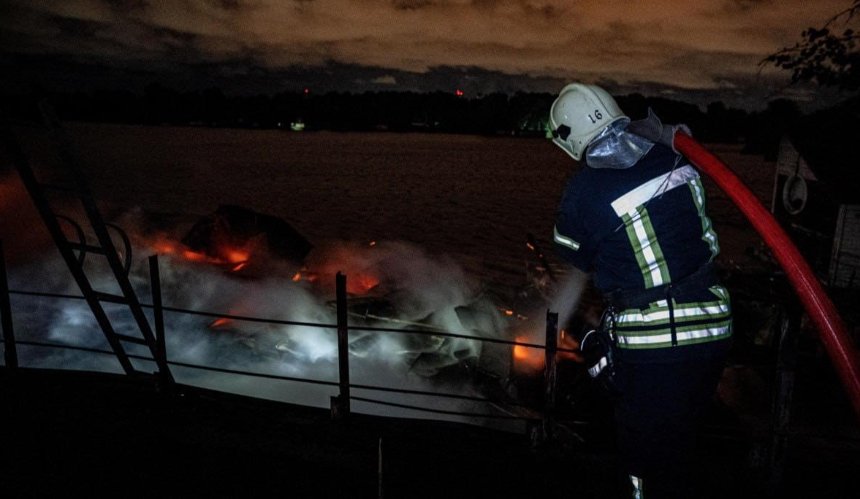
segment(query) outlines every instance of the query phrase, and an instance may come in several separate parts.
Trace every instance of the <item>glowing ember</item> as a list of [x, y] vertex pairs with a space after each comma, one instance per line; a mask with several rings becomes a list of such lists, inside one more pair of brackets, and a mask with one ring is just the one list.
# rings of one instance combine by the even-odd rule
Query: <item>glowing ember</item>
[[291, 277], [291, 281], [297, 283], [302, 282], [315, 283], [319, 280], [319, 276], [316, 272], [308, 270], [305, 266], [299, 271], [298, 271]]
[[224, 257], [227, 262], [232, 263], [238, 263], [247, 262], [250, 256], [249, 252], [244, 250], [232, 248], [220, 252]]
[[245, 267], [246, 267], [247, 263], [248, 262], [242, 262], [232, 268], [231, 271], [235, 272], [239, 271]]
[[175, 243], [168, 241], [158, 241], [153, 244], [153, 249], [156, 253], [161, 254], [173, 254], [177, 253], [177, 248]]
[[185, 250], [182, 254], [185, 259], [196, 262], [205, 261], [209, 259], [205, 254], [189, 250]]
[[211, 328], [218, 328], [223, 327], [232, 323], [233, 321], [234, 320], [222, 317], [213, 321], [209, 326]]
[[520, 314], [513, 310], [503, 307], [496, 308], [503, 314], [507, 317], [514, 317], [518, 320], [524, 321], [528, 319], [528, 317], [524, 315]]

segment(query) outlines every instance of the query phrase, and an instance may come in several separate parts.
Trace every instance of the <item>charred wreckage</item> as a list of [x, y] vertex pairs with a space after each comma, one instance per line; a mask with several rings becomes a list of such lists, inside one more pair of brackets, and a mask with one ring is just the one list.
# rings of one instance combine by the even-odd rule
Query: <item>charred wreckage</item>
[[[380, 334], [375, 334], [374, 328], [404, 331], [397, 354], [408, 367], [408, 372], [441, 383], [470, 383], [501, 404], [538, 408], [542, 404], [545, 356], [542, 345], [545, 325], [543, 314], [561, 280], [530, 233], [525, 239], [524, 284], [515, 290], [496, 290], [483, 286], [442, 309], [416, 305], [416, 292], [401, 282], [403, 275], [393, 268], [392, 258], [374, 257], [387, 252], [386, 243], [368, 242], [362, 245], [334, 251], [317, 248], [285, 220], [235, 205], [222, 205], [210, 214], [199, 218], [177, 242], [161, 237], [151, 246], [158, 253], [219, 269], [229, 278], [250, 281], [276, 277], [286, 279], [320, 297], [332, 313], [336, 305], [333, 295], [334, 273], [342, 271], [347, 275], [348, 309], [350, 328], [349, 348], [350, 356], [365, 357], [377, 351]], [[559, 339], [560, 357], [577, 361], [561, 364], [558, 375], [565, 377], [560, 404], [579, 409], [596, 404], [580, 356], [574, 351], [578, 345], [576, 341], [592, 324], [584, 317], [601, 306], [599, 302], [590, 303], [586, 292], [584, 313], [576, 312], [561, 328]], [[286, 362], [301, 353], [289, 340], [267, 342], [240, 320], [223, 317], [211, 321], [208, 327], [265, 356], [277, 356]], [[359, 258], [344, 258], [343, 253], [361, 253]], [[429, 285], [449, 287], [452, 283], [438, 282]]]

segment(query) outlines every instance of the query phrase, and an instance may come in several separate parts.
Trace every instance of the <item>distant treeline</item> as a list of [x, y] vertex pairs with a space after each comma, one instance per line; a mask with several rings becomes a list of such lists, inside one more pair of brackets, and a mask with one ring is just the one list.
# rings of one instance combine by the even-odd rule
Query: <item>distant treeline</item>
[[[290, 129], [291, 125], [306, 130], [365, 131], [375, 130], [412, 131], [529, 136], [544, 135], [549, 108], [556, 95], [545, 93], [492, 94], [477, 96], [464, 96], [457, 93], [371, 92], [357, 94], [333, 92], [318, 95], [308, 91], [249, 96], [228, 96], [218, 89], [181, 92], [156, 84], [149, 84], [142, 94], [119, 90], [103, 90], [84, 93], [53, 93], [47, 97], [62, 120], [135, 124]], [[803, 115], [794, 102], [782, 99], [771, 101], [763, 112], [751, 112], [726, 107], [722, 102], [711, 103], [704, 110], [695, 105], [673, 100], [632, 94], [618, 97], [619, 105], [634, 119], [645, 117], [650, 106], [665, 123], [686, 123], [698, 139], [708, 142], [744, 143], [747, 151], [772, 155], [782, 134]], [[33, 99], [17, 96], [3, 98], [5, 111], [18, 116], [30, 114], [35, 107]]]

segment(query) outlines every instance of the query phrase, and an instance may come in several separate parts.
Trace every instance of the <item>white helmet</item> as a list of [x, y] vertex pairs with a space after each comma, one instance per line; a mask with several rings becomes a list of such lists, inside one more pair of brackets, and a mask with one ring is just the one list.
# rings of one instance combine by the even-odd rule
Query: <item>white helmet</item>
[[550, 125], [554, 143], [560, 147], [578, 162], [581, 158], [583, 153], [590, 141], [608, 126], [617, 121], [626, 117], [610, 94], [598, 86], [578, 83], [573, 83], [564, 87], [552, 105], [550, 111]]

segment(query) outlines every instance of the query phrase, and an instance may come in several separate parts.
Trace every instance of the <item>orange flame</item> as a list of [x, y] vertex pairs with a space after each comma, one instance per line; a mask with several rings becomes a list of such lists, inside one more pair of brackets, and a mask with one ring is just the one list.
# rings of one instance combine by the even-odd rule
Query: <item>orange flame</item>
[[220, 252], [229, 263], [240, 263], [249, 261], [250, 254], [247, 250], [233, 248], [229, 248], [225, 250]]
[[362, 295], [367, 293], [377, 286], [380, 282], [378, 278], [372, 275], [365, 273], [357, 273], [347, 279], [347, 292], [353, 294]]
[[583, 363], [585, 359], [579, 351], [580, 344], [578, 340], [571, 335], [567, 334], [567, 330], [561, 329], [560, 334], [559, 347], [565, 349], [576, 350], [576, 352], [563, 351], [559, 351], [557, 355], [559, 359], [568, 360], [572, 360], [578, 363]]
[[[522, 345], [515, 345], [512, 352], [514, 364], [514, 369], [518, 371], [529, 371], [533, 372], [543, 369], [545, 365], [546, 354], [544, 349]], [[557, 352], [557, 360], [571, 360], [578, 363], [584, 362], [584, 358], [579, 349], [579, 343], [573, 335], [568, 334], [566, 330], [562, 329], [559, 336], [558, 348], [566, 350]], [[523, 335], [515, 338], [516, 343], [531, 343], [529, 337]]]
[[208, 263], [221, 265], [226, 264], [231, 265], [231, 270], [235, 272], [241, 270], [249, 263], [251, 254], [249, 250], [242, 248], [220, 248], [217, 252], [218, 257], [206, 253], [185, 248], [183, 250], [179, 244], [168, 240], [159, 240], [152, 244], [153, 249], [160, 254], [178, 254], [187, 261]]
[[[513, 349], [513, 358], [516, 370], [536, 371], [544, 368], [545, 360], [545, 354], [543, 349], [536, 348], [523, 345], [515, 345]], [[519, 336], [514, 340], [518, 343], [528, 342], [528, 338], [524, 336]]]
[[318, 281], [319, 275], [315, 272], [307, 270], [307, 268], [303, 268], [302, 270], [298, 271], [292, 276], [291, 280], [294, 282], [298, 282], [305, 281], [310, 283], [314, 283]]

